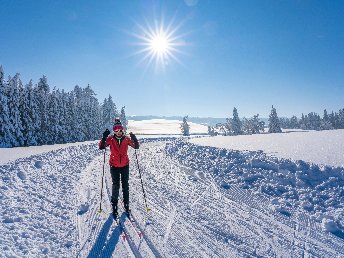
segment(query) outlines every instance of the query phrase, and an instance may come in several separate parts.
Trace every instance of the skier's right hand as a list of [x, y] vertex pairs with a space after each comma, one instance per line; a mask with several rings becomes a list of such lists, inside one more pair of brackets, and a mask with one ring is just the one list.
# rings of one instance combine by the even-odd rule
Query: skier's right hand
[[107, 138], [110, 134], [110, 132], [107, 128], [103, 133], [103, 135], [102, 140], [105, 141], [106, 141]]

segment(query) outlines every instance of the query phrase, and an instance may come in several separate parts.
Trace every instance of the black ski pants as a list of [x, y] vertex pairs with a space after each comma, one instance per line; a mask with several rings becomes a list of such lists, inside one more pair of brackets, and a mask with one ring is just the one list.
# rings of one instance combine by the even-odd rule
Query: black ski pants
[[120, 180], [122, 184], [123, 200], [125, 208], [128, 209], [129, 207], [129, 165], [128, 165], [124, 167], [116, 167], [110, 166], [110, 171], [112, 179], [112, 193], [111, 202], [114, 210], [117, 210], [119, 192], [120, 184]]

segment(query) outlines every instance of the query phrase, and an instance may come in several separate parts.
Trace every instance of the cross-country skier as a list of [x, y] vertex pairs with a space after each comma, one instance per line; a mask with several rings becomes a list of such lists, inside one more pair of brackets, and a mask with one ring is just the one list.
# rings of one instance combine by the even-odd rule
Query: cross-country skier
[[128, 147], [129, 145], [135, 149], [139, 149], [139, 143], [136, 137], [133, 133], [130, 133], [130, 138], [125, 136], [124, 132], [123, 127], [119, 119], [115, 119], [115, 123], [113, 127], [113, 135], [110, 135], [110, 131], [107, 129], [104, 131], [102, 139], [99, 144], [100, 151], [110, 145], [110, 157], [109, 161], [110, 167], [110, 171], [112, 179], [112, 191], [111, 202], [113, 210], [113, 215], [115, 219], [118, 217], [118, 200], [120, 184], [120, 179], [122, 184], [123, 199], [125, 211], [127, 212], [128, 216], [130, 211], [129, 206], [129, 166]]

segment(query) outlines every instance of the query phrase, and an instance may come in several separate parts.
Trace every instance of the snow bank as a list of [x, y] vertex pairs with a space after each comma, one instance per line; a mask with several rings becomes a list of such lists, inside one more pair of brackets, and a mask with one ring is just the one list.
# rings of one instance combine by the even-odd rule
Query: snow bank
[[[300, 160], [296, 161], [274, 157], [267, 155], [261, 151], [242, 151], [211, 147], [197, 145], [183, 140], [176, 140], [166, 146], [167, 153], [179, 160], [179, 162], [188, 167], [210, 174], [215, 177], [219, 184], [227, 187], [233, 184], [237, 184], [246, 189], [250, 189], [258, 194], [263, 194], [273, 199], [272, 203], [277, 211], [285, 215], [290, 216], [296, 208], [301, 207], [312, 214], [319, 212], [333, 216], [340, 229], [344, 230], [344, 215], [343, 211], [344, 199], [344, 167], [320, 167], [314, 164], [308, 163]], [[333, 224], [329, 223], [325, 223], [324, 229], [329, 230], [333, 230]]]
[[[60, 257], [75, 257], [78, 249], [78, 235], [76, 217], [88, 211], [87, 203], [77, 207], [78, 191], [77, 187], [79, 178], [81, 172], [99, 152], [97, 145], [92, 143], [75, 146], [64, 145], [65, 148], [23, 158], [0, 166], [0, 226], [1, 244], [0, 257], [50, 257], [58, 255]], [[44, 147], [38, 152], [44, 152]]]
[[284, 133], [266, 134], [231, 136], [222, 136], [198, 138], [189, 141], [199, 145], [238, 150], [260, 151], [260, 150], [267, 154], [281, 158], [297, 160], [301, 160], [320, 165], [336, 166], [340, 166], [344, 167], [344, 129], [339, 130], [321, 131], [289, 131]]
[[38, 146], [21, 147], [9, 148], [0, 148], [0, 165], [4, 164], [8, 162], [13, 161], [20, 158], [28, 157], [32, 155], [35, 155], [45, 153], [54, 150], [65, 148], [68, 146], [77, 146], [90, 143], [92, 143], [95, 141], [90, 141], [86, 142], [82, 142], [63, 144], [48, 145]]

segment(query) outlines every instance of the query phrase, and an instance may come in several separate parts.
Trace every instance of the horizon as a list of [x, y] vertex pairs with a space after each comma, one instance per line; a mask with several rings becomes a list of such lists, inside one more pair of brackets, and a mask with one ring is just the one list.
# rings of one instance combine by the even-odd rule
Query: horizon
[[279, 117], [291, 117], [314, 112], [322, 116], [324, 109], [335, 112], [343, 108], [344, 98], [344, 47], [344, 17], [342, 13], [344, 2], [338, 1], [316, 3], [303, 1], [279, 2], [268, 0], [258, 2], [189, 0], [171, 1], [150, 0], [127, 2], [104, 1], [98, 4], [88, 0], [79, 2], [39, 0], [33, 3], [14, 0], [4, 0], [0, 12], [3, 38], [0, 42], [0, 62], [7, 77], [20, 73], [24, 86], [31, 78], [35, 84], [45, 74], [51, 89], [55, 87], [61, 90], [70, 91], [77, 85], [85, 88], [89, 83], [100, 103], [110, 94], [118, 107], [126, 106], [126, 115], [146, 116], [151, 113], [160, 116], [178, 116], [224, 118], [232, 116], [233, 107], [237, 107], [240, 117], [251, 117], [256, 114], [267, 118], [273, 105], [276, 109]]

